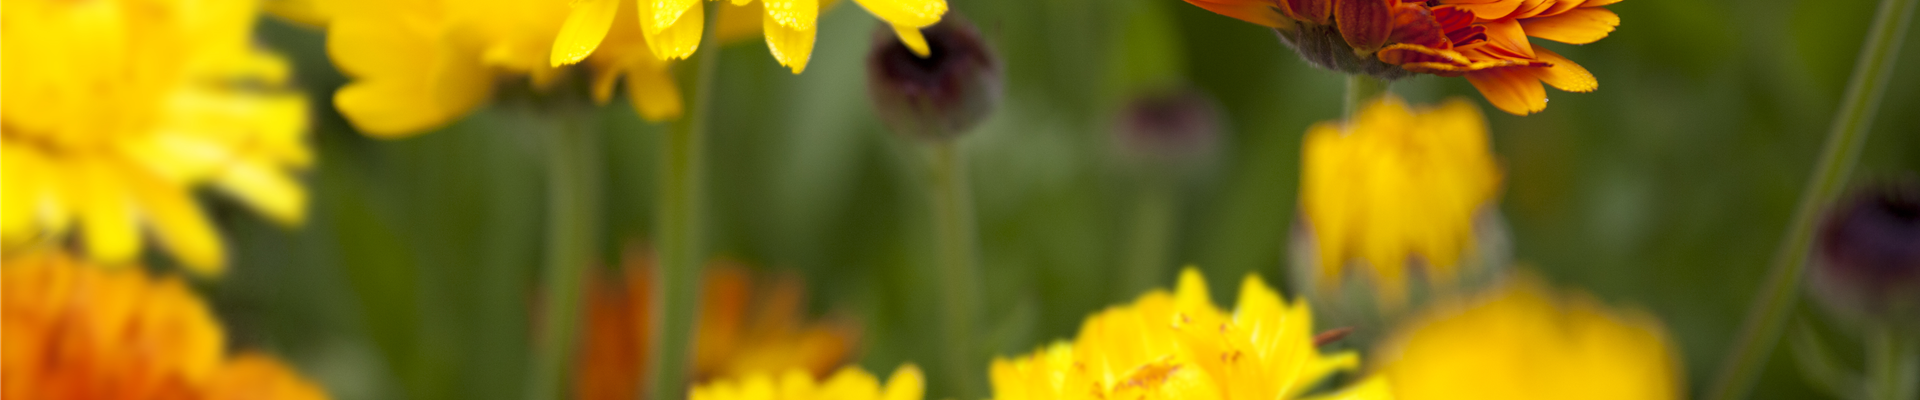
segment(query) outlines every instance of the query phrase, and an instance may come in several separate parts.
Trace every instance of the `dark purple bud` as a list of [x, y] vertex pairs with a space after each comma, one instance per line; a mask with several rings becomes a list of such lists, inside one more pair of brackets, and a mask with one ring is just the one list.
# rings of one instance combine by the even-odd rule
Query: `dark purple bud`
[[1221, 116], [1217, 104], [1202, 92], [1190, 88], [1156, 92], [1133, 98], [1119, 113], [1116, 128], [1123, 149], [1132, 155], [1164, 161], [1179, 161], [1209, 154], [1216, 148], [1220, 132]]
[[1920, 317], [1920, 182], [1900, 180], [1867, 187], [1836, 204], [1819, 229], [1815, 245], [1815, 263], [1809, 280], [1822, 300], [1839, 312], [1855, 315], [1908, 320]]
[[868, 90], [877, 114], [889, 128], [899, 134], [929, 140], [950, 140], [966, 133], [983, 120], [998, 103], [1002, 92], [1000, 65], [993, 51], [970, 23], [955, 13], [949, 12], [939, 24], [922, 29], [931, 54], [922, 58], [900, 41], [890, 27], [883, 25], [876, 30], [867, 62]]

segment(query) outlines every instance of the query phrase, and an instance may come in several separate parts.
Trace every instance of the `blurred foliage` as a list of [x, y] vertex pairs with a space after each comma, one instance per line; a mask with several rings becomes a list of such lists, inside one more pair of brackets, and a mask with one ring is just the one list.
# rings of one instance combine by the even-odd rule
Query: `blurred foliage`
[[[1560, 286], [1583, 288], [1612, 303], [1644, 307], [1663, 319], [1681, 346], [1691, 390], [1704, 387], [1721, 361], [1779, 240], [1835, 110], [1874, 5], [1865, 1], [1774, 0], [1631, 0], [1612, 6], [1625, 23], [1607, 39], [1587, 46], [1546, 45], [1592, 70], [1603, 83], [1595, 94], [1550, 92], [1553, 103], [1545, 113], [1520, 118], [1491, 110], [1464, 80], [1418, 76], [1393, 87], [1416, 104], [1465, 95], [1487, 110], [1508, 178], [1502, 206], [1515, 238], [1516, 259]], [[1126, 96], [1167, 85], [1190, 84], [1218, 98], [1228, 119], [1221, 153], [1181, 176], [1175, 259], [1202, 267], [1214, 287], [1230, 287], [1250, 271], [1286, 287], [1282, 252], [1294, 219], [1299, 137], [1311, 123], [1339, 116], [1342, 78], [1299, 61], [1267, 31], [1173, 0], [954, 0], [952, 4], [997, 45], [1007, 72], [1007, 98], [991, 120], [968, 138], [983, 250], [989, 343], [998, 354], [1016, 354], [1073, 334], [1085, 314], [1134, 295], [1107, 290], [1125, 239], [1135, 173], [1111, 143], [1113, 113]], [[262, 24], [261, 42], [292, 57], [318, 116], [312, 140], [321, 159], [308, 178], [314, 204], [306, 227], [288, 232], [222, 203], [221, 224], [233, 239], [235, 264], [214, 298], [240, 344], [277, 350], [345, 399], [491, 398], [521, 392], [541, 248], [543, 186], [537, 138], [555, 123], [509, 105], [496, 105], [438, 132], [400, 141], [373, 141], [354, 132], [331, 109], [331, 93], [345, 81], [326, 58], [321, 34], [270, 20]], [[910, 360], [929, 368], [935, 359], [932, 246], [921, 157], [872, 118], [864, 88], [864, 56], [875, 22], [844, 4], [824, 14], [811, 67], [797, 77], [776, 65], [757, 41], [725, 48], [721, 57], [709, 149], [709, 250], [767, 268], [798, 270], [809, 281], [813, 311], [853, 314], [866, 324], [863, 364], [876, 371]], [[644, 243], [649, 233], [658, 126], [641, 122], [624, 103], [601, 108], [605, 236], [597, 258], [613, 265], [622, 247]], [[1920, 50], [1920, 30], [1912, 29], [1855, 180], [1920, 169]], [[1773, 352], [1758, 398], [1813, 397], [1783, 346]]]

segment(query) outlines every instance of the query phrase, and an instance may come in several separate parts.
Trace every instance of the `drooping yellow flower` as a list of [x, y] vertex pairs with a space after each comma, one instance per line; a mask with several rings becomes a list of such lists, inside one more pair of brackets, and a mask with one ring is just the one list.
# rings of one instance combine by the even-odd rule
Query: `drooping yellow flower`
[[[536, 92], [551, 89], [565, 72], [547, 63], [552, 42], [561, 32], [569, 10], [565, 1], [470, 0], [466, 1], [409, 0], [329, 0], [307, 7], [287, 6], [289, 18], [326, 18], [328, 51], [335, 64], [353, 80], [334, 95], [334, 104], [360, 131], [380, 137], [401, 137], [421, 133], [457, 120], [489, 100], [500, 82], [524, 79]], [[670, 119], [680, 113], [680, 97], [664, 61], [614, 54], [593, 65], [593, 97], [603, 104], [611, 99], [613, 83], [624, 74], [627, 78], [629, 96], [642, 116], [650, 120]], [[644, 42], [634, 40], [635, 45], [644, 52]]]
[[690, 390], [689, 400], [919, 400], [923, 398], [924, 378], [916, 366], [909, 364], [897, 368], [884, 385], [872, 374], [856, 366], [843, 367], [824, 381], [817, 382], [812, 373], [802, 369], [792, 369], [782, 372], [777, 376], [764, 372], [752, 373], [697, 386]]
[[1379, 370], [1392, 381], [1395, 396], [1403, 400], [1473, 399], [1478, 400], [1534, 399], [1631, 399], [1656, 400], [1680, 398], [1683, 390], [1677, 356], [1656, 318], [1635, 311], [1611, 309], [1583, 294], [1558, 294], [1534, 278], [1523, 276], [1477, 300], [1437, 304], [1414, 323], [1396, 332], [1375, 358], [1384, 361]]
[[76, 228], [90, 258], [116, 264], [131, 261], [143, 251], [142, 230], [148, 230], [180, 262], [200, 273], [219, 273], [226, 255], [221, 239], [193, 198], [193, 191], [206, 186], [236, 198], [277, 222], [292, 225], [302, 222], [307, 197], [292, 172], [307, 167], [313, 158], [303, 140], [307, 124], [305, 103], [296, 93], [280, 90], [290, 73], [284, 60], [251, 47], [249, 37], [257, 6], [251, 1], [100, 0], [96, 1], [7, 0], [0, 21], [0, 80], [0, 172], [0, 235], [8, 249], [61, 245]]
[[[826, 373], [851, 357], [859, 330], [850, 324], [832, 321], [814, 322], [801, 318], [805, 297], [802, 283], [791, 278], [757, 280], [743, 264], [719, 260], [705, 268], [703, 297], [693, 367], [695, 382], [717, 377], [804, 371], [809, 379]], [[635, 398], [642, 386], [637, 378], [644, 376], [645, 345], [650, 339], [653, 257], [645, 253], [628, 254], [625, 276], [597, 280], [589, 289], [583, 342], [575, 382], [575, 398], [590, 400], [622, 400]]]
[[[633, 24], [617, 23], [617, 14], [634, 14], [645, 46], [659, 60], [685, 59], [698, 49], [705, 23], [705, 8], [701, 0], [639, 0], [633, 2], [634, 11], [622, 13], [624, 0], [581, 0], [576, 2], [561, 34], [552, 44], [550, 63], [555, 66], [576, 63], [605, 48], [635, 46], [610, 40], [609, 30]], [[816, 22], [824, 5], [821, 0], [760, 0], [759, 5], [762, 10], [761, 31], [774, 58], [797, 74], [802, 72], [809, 61], [817, 32]], [[919, 29], [938, 23], [947, 10], [946, 0], [854, 0], [862, 7], [893, 26], [896, 35], [916, 53], [926, 57], [931, 50]], [[727, 0], [734, 6], [745, 6], [755, 0]], [[731, 23], [723, 33], [739, 32], [738, 23]]]
[[193, 399], [316, 400], [328, 398], [319, 388], [271, 357], [251, 352], [228, 356], [224, 346], [225, 336], [209, 309], [179, 278], [152, 278], [139, 268], [106, 269], [83, 263], [59, 253], [9, 253], [0, 269], [0, 330], [6, 351], [0, 354], [0, 394], [9, 399]]
[[1375, 376], [1334, 393], [1317, 396], [1303, 396], [1333, 373], [1355, 369], [1360, 359], [1352, 351], [1323, 356], [1315, 345], [1310, 311], [1304, 301], [1288, 303], [1256, 276], [1249, 275], [1243, 282], [1237, 307], [1230, 312], [1214, 307], [1199, 271], [1190, 268], [1182, 272], [1175, 293], [1157, 290], [1147, 293], [1132, 304], [1111, 308], [1088, 318], [1074, 342], [1053, 344], [1032, 354], [1010, 359], [994, 359], [990, 371], [995, 400], [1088, 399], [1293, 399], [1301, 398], [1390, 399], [1387, 382]]
[[1303, 268], [1317, 291], [1331, 291], [1351, 279], [1370, 282], [1385, 306], [1396, 307], [1408, 297], [1408, 283], [1415, 271], [1429, 279], [1443, 282], [1456, 278], [1463, 259], [1475, 246], [1474, 219], [1495, 201], [1501, 177], [1490, 150], [1486, 124], [1480, 112], [1470, 103], [1455, 99], [1435, 108], [1415, 110], [1391, 94], [1365, 107], [1348, 122], [1323, 122], [1310, 128], [1303, 144], [1300, 207], [1312, 241], [1315, 261], [1295, 268]]

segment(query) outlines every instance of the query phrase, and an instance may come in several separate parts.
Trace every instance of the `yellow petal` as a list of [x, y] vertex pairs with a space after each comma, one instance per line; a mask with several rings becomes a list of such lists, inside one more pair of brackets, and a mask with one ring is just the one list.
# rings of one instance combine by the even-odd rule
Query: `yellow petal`
[[133, 260], [140, 250], [139, 237], [133, 212], [135, 204], [117, 168], [99, 163], [87, 163], [79, 167], [86, 171], [76, 179], [67, 183], [71, 188], [70, 198], [78, 200], [81, 226], [89, 255], [92, 259], [111, 264], [123, 263]]
[[924, 378], [921, 371], [915, 365], [907, 364], [900, 367], [890, 376], [882, 394], [881, 400], [918, 400], [923, 398], [924, 390]]
[[550, 65], [556, 67], [576, 63], [591, 55], [605, 38], [619, 10], [619, 0], [575, 0], [569, 14], [553, 44], [550, 57]]
[[424, 95], [427, 89], [424, 81], [387, 80], [363, 80], [351, 83], [339, 90], [334, 97], [334, 105], [357, 130], [372, 136], [383, 138], [395, 138], [408, 137], [447, 123], [455, 116], [449, 115]]
[[1526, 68], [1536, 77], [1547, 84], [1561, 90], [1572, 92], [1590, 92], [1597, 89], [1597, 79], [1588, 71], [1576, 63], [1556, 53], [1536, 45], [1534, 49], [1540, 60], [1552, 63], [1551, 67], [1532, 67]]
[[343, 18], [335, 21], [328, 29], [326, 43], [328, 55], [338, 68], [350, 76], [358, 77], [398, 75], [427, 68], [436, 52], [431, 33], [411, 28], [416, 26], [396, 18], [377, 18]]
[[761, 0], [765, 11], [763, 22], [763, 29], [770, 52], [781, 65], [789, 67], [796, 74], [801, 73], [807, 64], [816, 38], [815, 24], [819, 10], [818, 0]]
[[184, 188], [149, 178], [132, 178], [135, 193], [144, 208], [146, 218], [158, 238], [176, 258], [193, 271], [208, 275], [216, 275], [223, 271], [225, 258], [223, 245], [217, 233], [190, 195]]
[[241, 199], [255, 210], [284, 225], [293, 226], [303, 223], [307, 199], [301, 185], [289, 175], [276, 171], [269, 166], [247, 163], [237, 163], [228, 167], [218, 179], [216, 184], [227, 193]]
[[1190, 266], [1182, 270], [1179, 276], [1175, 293], [1177, 303], [1180, 310], [1211, 309], [1212, 303], [1208, 288], [1203, 275], [1195, 268]]
[[897, 37], [917, 55], [921, 57], [927, 57], [931, 55], [929, 46], [924, 36], [918, 27], [895, 24], [893, 27]]
[[676, 119], [683, 113], [683, 107], [681, 94], [670, 72], [664, 68], [654, 67], [636, 66], [629, 68], [626, 76], [629, 99], [635, 109], [643, 119], [656, 122]]
[[[686, 59], [698, 49], [704, 27], [704, 8], [695, 0], [652, 0], [651, 15], [642, 15], [641, 22], [645, 41], [656, 57], [663, 60]], [[667, 20], [666, 25], [657, 25], [661, 20], [660, 16], [662, 12], [659, 7], [669, 6], [683, 2], [689, 3], [691, 7], [675, 12], [676, 18]]]
[[1520, 24], [1529, 36], [1571, 44], [1585, 44], [1594, 42], [1606, 37], [1620, 24], [1620, 17], [1610, 10], [1603, 8], [1577, 8], [1555, 16], [1521, 20]]
[[898, 25], [904, 25], [916, 28], [930, 26], [938, 22], [948, 9], [947, 3], [943, 0], [855, 0], [855, 2], [880, 19], [896, 26], [899, 31]]

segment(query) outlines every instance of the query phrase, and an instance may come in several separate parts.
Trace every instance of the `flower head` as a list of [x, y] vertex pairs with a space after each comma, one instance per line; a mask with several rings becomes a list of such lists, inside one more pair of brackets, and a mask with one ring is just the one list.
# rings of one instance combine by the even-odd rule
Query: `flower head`
[[1570, 92], [1587, 92], [1598, 88], [1593, 75], [1568, 59], [1528, 41], [1530, 37], [1571, 44], [1588, 44], [1608, 36], [1620, 22], [1618, 15], [1602, 7], [1620, 0], [1187, 0], [1203, 8], [1275, 29], [1283, 40], [1316, 66], [1356, 74], [1367, 74], [1392, 80], [1418, 72], [1443, 76], [1465, 76], [1495, 107], [1513, 114], [1523, 115], [1544, 110], [1547, 99], [1542, 83]]
[[1300, 208], [1311, 243], [1312, 261], [1295, 267], [1316, 292], [1331, 291], [1353, 279], [1375, 286], [1382, 305], [1392, 308], [1404, 303], [1416, 272], [1432, 281], [1447, 282], [1461, 274], [1461, 267], [1475, 245], [1476, 215], [1491, 209], [1502, 177], [1490, 150], [1485, 122], [1477, 108], [1459, 99], [1431, 109], [1413, 110], [1394, 96], [1386, 96], [1359, 111], [1350, 122], [1323, 122], [1310, 128], [1303, 144]]
[[[718, 262], [708, 266], [693, 364], [695, 381], [721, 377], [801, 371], [811, 380], [851, 357], [858, 329], [846, 323], [805, 321], [801, 318], [804, 293], [800, 282], [790, 279], [755, 280], [746, 267], [733, 262]], [[575, 389], [577, 399], [632, 399], [641, 388], [637, 378], [643, 375], [644, 347], [652, 330], [647, 328], [653, 299], [651, 295], [651, 256], [630, 255], [624, 277], [598, 280], [589, 289], [584, 336]]]
[[[646, 48], [659, 60], [685, 59], [698, 49], [705, 25], [705, 8], [701, 0], [643, 0], [635, 3], [631, 14], [636, 17], [637, 27]], [[802, 72], [809, 61], [817, 32], [816, 24], [823, 6], [821, 0], [760, 0], [759, 5], [762, 10], [761, 31], [774, 58], [797, 74]], [[550, 65], [557, 66], [579, 62], [603, 48], [621, 46], [605, 42], [611, 29], [615, 29], [617, 14], [623, 13], [622, 0], [582, 0], [575, 3], [560, 36], [551, 41]], [[929, 55], [929, 48], [919, 30], [939, 22], [948, 7], [944, 0], [854, 0], [861, 6], [890, 25], [901, 41], [923, 57]], [[726, 0], [735, 6], [746, 6], [754, 0]]]
[[732, 376], [690, 389], [689, 400], [917, 400], [923, 399], [924, 378], [920, 370], [912, 364], [899, 366], [884, 385], [872, 374], [860, 368], [851, 366], [841, 368], [823, 381], [817, 382], [813, 373], [802, 369], [791, 369], [779, 372], [777, 376], [772, 372], [759, 372]]
[[[1298, 399], [1335, 372], [1356, 369], [1359, 357], [1350, 351], [1325, 356], [1316, 348], [1310, 312], [1304, 302], [1288, 303], [1256, 276], [1249, 275], [1243, 282], [1237, 307], [1230, 312], [1214, 306], [1201, 275], [1189, 268], [1180, 275], [1178, 287], [1173, 293], [1159, 290], [1149, 292], [1130, 305], [1111, 308], [1089, 317], [1074, 342], [1053, 344], [1030, 355], [992, 361], [991, 382], [996, 400], [1055, 399]], [[1388, 384], [1377, 378], [1369, 378], [1336, 394], [1337, 399], [1387, 399]]]
[[867, 58], [867, 82], [869, 97], [879, 117], [896, 133], [929, 140], [948, 140], [961, 136], [980, 123], [999, 102], [1003, 91], [999, 61], [993, 50], [971, 24], [960, 18], [950, 18], [925, 29], [925, 46], [933, 51], [925, 55], [894, 39], [885, 31], [877, 31]]
[[168, 398], [320, 400], [327, 397], [320, 389], [275, 359], [255, 353], [226, 354], [224, 334], [207, 305], [194, 295], [184, 282], [176, 278], [154, 279], [138, 268], [103, 269], [58, 253], [30, 252], [26, 254], [9, 253], [0, 269], [0, 317], [7, 348], [0, 360], [0, 394], [12, 399], [141, 399]]
[[1863, 314], [1893, 320], [1911, 321], [1920, 315], [1920, 181], [1895, 181], [1865, 188], [1835, 206], [1819, 229], [1816, 239], [1815, 266], [1810, 272], [1810, 282], [1819, 298], [1836, 310], [1850, 314]]
[[280, 90], [290, 72], [284, 60], [250, 47], [249, 37], [256, 10], [253, 1], [207, 1], [117, 0], [87, 1], [10, 0], [0, 23], [0, 49], [6, 73], [0, 86], [0, 161], [4, 175], [0, 205], [0, 235], [9, 249], [61, 245], [76, 227], [90, 258], [113, 265], [133, 261], [142, 251], [142, 229], [149, 230], [176, 259], [197, 272], [215, 273], [224, 266], [225, 252], [221, 239], [193, 198], [194, 190], [208, 186], [238, 199], [277, 222], [290, 225], [302, 222], [307, 197], [291, 171], [307, 167], [313, 159], [305, 143], [306, 106], [298, 94]]
[[[358, 130], [378, 137], [401, 137], [422, 133], [459, 119], [490, 100], [502, 82], [522, 83], [541, 94], [561, 88], [569, 71], [549, 64], [553, 40], [561, 34], [570, 11], [566, 2], [495, 0], [455, 1], [413, 0], [335, 0], [314, 8], [320, 12], [300, 13], [295, 18], [326, 18], [328, 53], [334, 62], [352, 81], [334, 95], [334, 105]], [[664, 61], [642, 57], [631, 57], [632, 52], [612, 52], [590, 64], [592, 95], [600, 104], [610, 101], [615, 81], [626, 76], [628, 96], [641, 116], [653, 121], [674, 118], [681, 112], [680, 97]], [[630, 47], [646, 50], [636, 33]]]
[[1558, 295], [1534, 278], [1523, 276], [1479, 299], [1435, 305], [1411, 325], [1397, 331], [1377, 353], [1381, 371], [1393, 384], [1394, 397], [1404, 400], [1461, 399], [1678, 399], [1683, 390], [1677, 354], [1657, 320], [1640, 313], [1609, 308], [1584, 295]]

